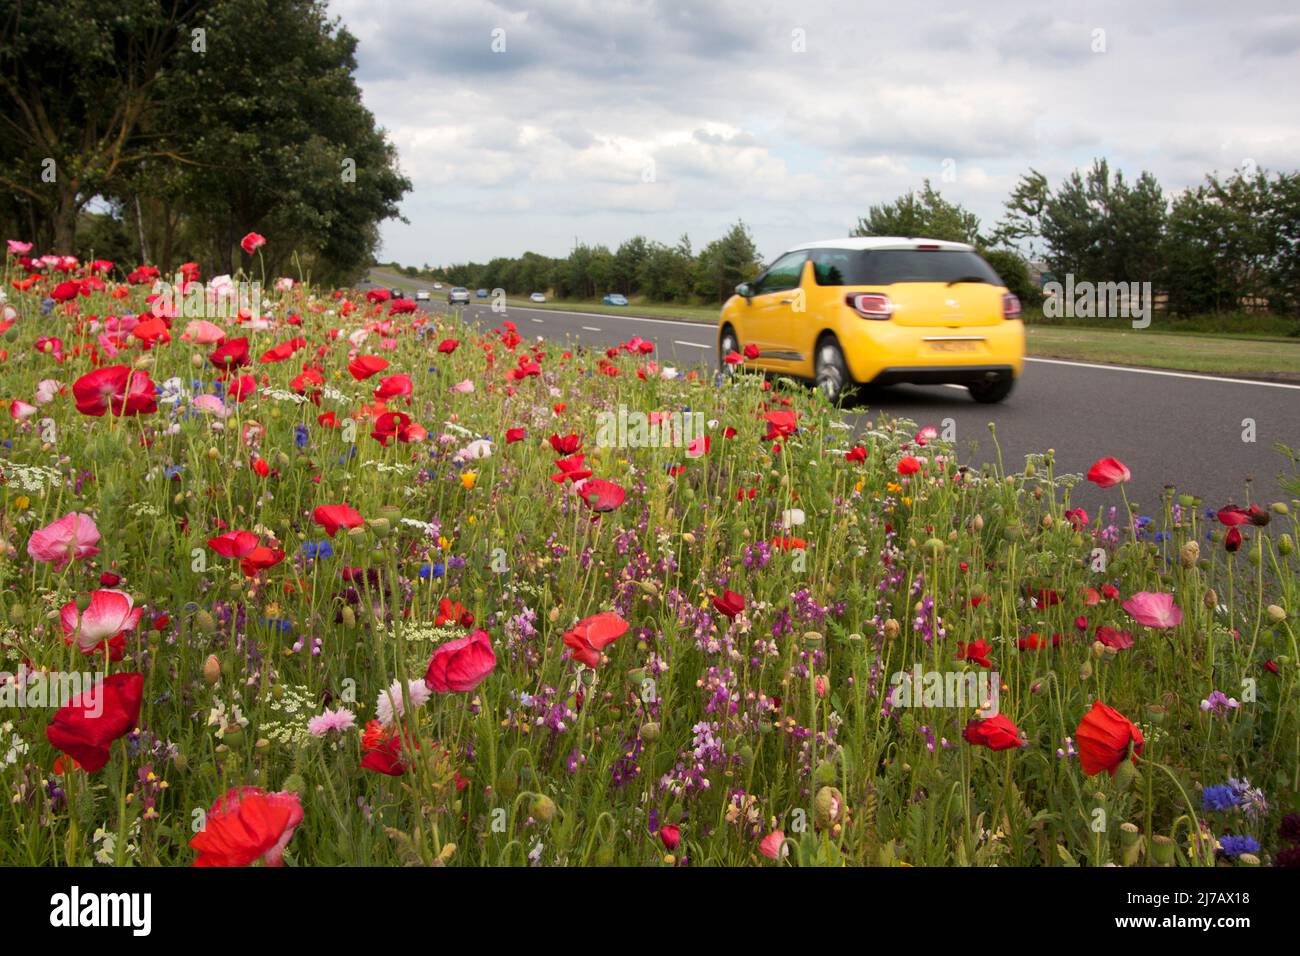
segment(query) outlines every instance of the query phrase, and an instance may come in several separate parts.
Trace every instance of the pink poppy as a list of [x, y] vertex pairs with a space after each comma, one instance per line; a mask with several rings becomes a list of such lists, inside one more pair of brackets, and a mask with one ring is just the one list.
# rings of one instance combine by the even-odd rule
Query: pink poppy
[[1175, 603], [1171, 594], [1155, 592], [1138, 592], [1121, 605], [1139, 624], [1158, 629], [1165, 629], [1178, 626], [1182, 620], [1182, 611]]
[[89, 515], [73, 512], [32, 534], [27, 545], [28, 554], [36, 561], [50, 563], [61, 569], [70, 560], [85, 559], [98, 554], [100, 549], [95, 546], [100, 539], [100, 534], [93, 520]]
[[60, 619], [65, 641], [70, 645], [75, 642], [85, 654], [91, 654], [101, 649], [104, 644], [111, 644], [128, 631], [134, 630], [140, 621], [142, 610], [134, 607], [132, 598], [124, 592], [112, 589], [100, 589], [92, 592], [87, 610], [79, 611], [75, 601], [70, 601], [61, 608]]
[[241, 247], [246, 253], [251, 254], [266, 244], [266, 238], [259, 234], [254, 232], [249, 232], [240, 242]]
[[451, 692], [468, 692], [476, 688], [495, 668], [496, 660], [488, 633], [480, 629], [466, 637], [453, 640], [443, 644], [435, 651], [428, 666], [424, 680], [431, 690], [442, 693]]
[[210, 345], [220, 343], [225, 337], [226, 333], [221, 327], [209, 321], [203, 320], [195, 320], [188, 323], [180, 341], [191, 342], [201, 345]]

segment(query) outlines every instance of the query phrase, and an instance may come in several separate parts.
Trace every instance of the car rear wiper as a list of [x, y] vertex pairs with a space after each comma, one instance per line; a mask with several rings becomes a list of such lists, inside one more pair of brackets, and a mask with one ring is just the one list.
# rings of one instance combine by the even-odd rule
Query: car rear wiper
[[955, 278], [947, 283], [948, 287], [961, 283], [973, 282], [980, 283], [986, 283], [989, 281], [985, 278], [980, 276], [965, 276], [963, 277]]

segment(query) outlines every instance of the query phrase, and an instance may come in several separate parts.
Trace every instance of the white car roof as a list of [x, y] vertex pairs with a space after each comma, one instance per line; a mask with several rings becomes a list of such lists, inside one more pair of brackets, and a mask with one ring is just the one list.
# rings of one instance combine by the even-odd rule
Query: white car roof
[[797, 251], [824, 248], [855, 250], [912, 249], [920, 245], [932, 245], [944, 250], [963, 251], [973, 251], [973, 246], [964, 243], [918, 237], [842, 237], [797, 245], [786, 251]]

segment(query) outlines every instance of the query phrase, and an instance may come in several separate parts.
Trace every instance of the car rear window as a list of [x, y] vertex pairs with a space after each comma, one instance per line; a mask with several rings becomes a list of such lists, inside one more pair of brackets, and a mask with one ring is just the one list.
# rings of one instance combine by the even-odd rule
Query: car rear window
[[974, 252], [962, 250], [916, 250], [908, 249], [864, 250], [822, 249], [812, 253], [817, 284], [826, 286], [886, 285], [905, 282], [951, 282], [955, 280], [977, 278], [995, 285], [1003, 285], [1002, 281], [990, 265]]

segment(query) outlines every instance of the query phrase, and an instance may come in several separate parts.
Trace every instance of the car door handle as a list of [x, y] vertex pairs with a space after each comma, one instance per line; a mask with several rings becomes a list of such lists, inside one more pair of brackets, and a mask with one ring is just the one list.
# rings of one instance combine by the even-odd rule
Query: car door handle
[[780, 300], [780, 304], [791, 304], [795, 301], [791, 298], [787, 298]]

